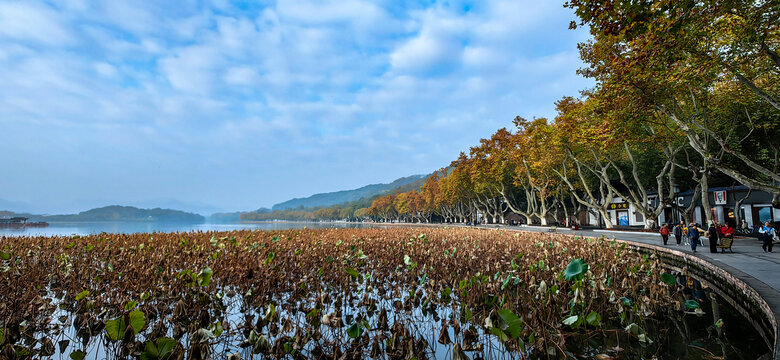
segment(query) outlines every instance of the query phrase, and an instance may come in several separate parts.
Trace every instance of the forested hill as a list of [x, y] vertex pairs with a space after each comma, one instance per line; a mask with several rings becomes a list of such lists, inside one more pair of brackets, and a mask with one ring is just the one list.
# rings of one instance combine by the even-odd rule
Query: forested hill
[[364, 186], [358, 189], [316, 194], [305, 198], [296, 198], [274, 205], [271, 210], [279, 210], [301, 208], [311, 208], [326, 207], [356, 201], [365, 198], [370, 198], [389, 193], [395, 191], [400, 188], [405, 188], [416, 183], [420, 183], [415, 188], [419, 188], [424, 182], [428, 175], [414, 175], [406, 177], [400, 178], [388, 184], [373, 184]]
[[204, 217], [200, 215], [177, 210], [156, 208], [152, 209], [141, 209], [129, 206], [115, 206], [97, 208], [75, 214], [42, 216], [41, 219], [45, 221], [148, 221], [201, 223], [205, 221]]

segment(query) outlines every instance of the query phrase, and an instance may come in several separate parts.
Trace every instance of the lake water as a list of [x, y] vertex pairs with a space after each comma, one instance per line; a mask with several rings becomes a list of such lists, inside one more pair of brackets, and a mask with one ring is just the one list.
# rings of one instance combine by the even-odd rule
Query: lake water
[[215, 231], [226, 231], [246, 229], [269, 230], [278, 230], [298, 228], [346, 228], [369, 227], [376, 225], [367, 223], [327, 222], [302, 222], [280, 221], [270, 221], [268, 222], [252, 222], [242, 223], [214, 224], [171, 223], [163, 222], [51, 222], [49, 227], [0, 228], [0, 236], [61, 236], [98, 234], [103, 232], [110, 233], [122, 233], [126, 234], [137, 233], [166, 232]]

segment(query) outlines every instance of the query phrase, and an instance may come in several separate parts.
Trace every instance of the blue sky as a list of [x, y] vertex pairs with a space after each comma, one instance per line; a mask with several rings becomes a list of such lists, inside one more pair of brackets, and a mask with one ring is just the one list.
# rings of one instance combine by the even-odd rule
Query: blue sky
[[574, 73], [581, 65], [575, 44], [589, 38], [586, 30], [567, 30], [574, 13], [553, 1], [320, 1], [308, 0], [241, 2], [221, 1], [22, 1], [0, 1], [0, 154], [4, 170], [0, 179], [0, 199], [25, 202], [38, 211], [57, 212], [79, 211], [110, 204], [151, 204], [169, 199], [208, 204], [224, 210], [248, 210], [315, 193], [347, 189], [436, 170], [500, 127], [509, 127], [514, 117], [554, 116], [554, 101], [592, 85]]

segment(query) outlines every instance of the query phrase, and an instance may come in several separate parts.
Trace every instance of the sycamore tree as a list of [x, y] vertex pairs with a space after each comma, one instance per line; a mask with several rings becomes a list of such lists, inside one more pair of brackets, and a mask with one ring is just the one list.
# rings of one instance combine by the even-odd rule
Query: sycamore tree
[[443, 200], [440, 205], [441, 211], [446, 218], [456, 222], [466, 222], [476, 217], [476, 210], [475, 199], [473, 195], [473, 184], [469, 168], [469, 158], [462, 152], [458, 159], [452, 162], [447, 175], [440, 180], [440, 186]]
[[425, 212], [428, 214], [426, 221], [430, 221], [430, 217], [433, 215], [443, 216], [441, 209], [441, 205], [443, 200], [443, 196], [441, 190], [441, 184], [440, 182], [443, 174], [446, 174], [446, 169], [440, 169], [427, 178], [425, 182], [420, 189], [422, 197], [424, 201]]
[[594, 40], [580, 45], [582, 57], [588, 66], [582, 73], [595, 79], [599, 85], [611, 93], [630, 95], [640, 100], [631, 104], [642, 109], [652, 109], [665, 118], [670, 125], [684, 134], [689, 146], [701, 156], [700, 175], [706, 178], [714, 171], [720, 172], [751, 188], [773, 193], [773, 206], [780, 207], [780, 174], [778, 170], [779, 159], [771, 143], [778, 137], [777, 114], [780, 109], [780, 59], [778, 52], [780, 45], [780, 2], [767, 0], [751, 1], [718, 0], [708, 1], [618, 1], [572, 0], [567, 3], [581, 19], [580, 25], [589, 25]]
[[393, 219], [396, 215], [395, 205], [394, 207], [395, 195], [390, 193], [389, 195], [381, 196], [375, 199], [372, 203], [369, 209], [369, 213], [385, 221]]
[[514, 179], [515, 184], [524, 190], [526, 202], [526, 211], [513, 208], [512, 210], [525, 216], [529, 221], [532, 216], [539, 219], [542, 225], [547, 225], [548, 217], [562, 197], [560, 181], [553, 171], [557, 161], [562, 157], [554, 143], [554, 128], [548, 124], [546, 118], [540, 118], [530, 121], [517, 117], [514, 122], [518, 129], [514, 137], [515, 143], [512, 154], [512, 160], [515, 164]]
[[594, 116], [590, 104], [570, 97], [566, 97], [556, 103], [558, 114], [555, 120], [555, 128], [557, 132], [557, 142], [563, 153], [559, 166], [553, 170], [568, 188], [572, 197], [576, 202], [599, 215], [604, 222], [606, 228], [613, 228], [614, 225], [608, 211], [617, 194], [605, 179], [609, 179], [610, 164], [604, 158], [603, 154], [605, 146], [609, 141], [613, 141], [603, 121]]
[[472, 147], [470, 150], [472, 166], [470, 167], [475, 186], [475, 194], [479, 203], [486, 214], [490, 216], [496, 223], [504, 223], [504, 215], [509, 209], [507, 197], [512, 186], [512, 163], [509, 155], [511, 150], [513, 134], [505, 128], [501, 128], [488, 139], [481, 139], [479, 146]]

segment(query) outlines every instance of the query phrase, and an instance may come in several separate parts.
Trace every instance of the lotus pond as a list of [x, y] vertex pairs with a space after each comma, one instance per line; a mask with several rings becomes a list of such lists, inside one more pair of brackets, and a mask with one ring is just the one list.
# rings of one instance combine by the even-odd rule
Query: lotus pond
[[733, 310], [677, 274], [666, 273], [658, 260], [610, 240], [496, 230], [393, 228], [389, 229], [337, 229], [129, 234], [104, 234], [81, 237], [0, 237], [0, 358], [133, 359], [457, 359], [571, 358], [579, 359], [709, 359], [718, 358], [755, 359], [769, 351]]

